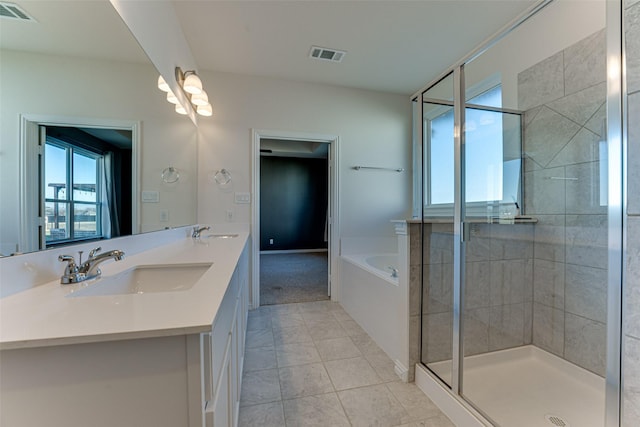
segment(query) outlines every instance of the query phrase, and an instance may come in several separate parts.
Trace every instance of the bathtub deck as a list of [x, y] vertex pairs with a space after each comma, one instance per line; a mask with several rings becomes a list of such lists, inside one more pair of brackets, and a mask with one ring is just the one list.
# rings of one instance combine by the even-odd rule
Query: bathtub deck
[[[604, 425], [605, 382], [602, 378], [533, 346], [525, 346], [520, 348], [495, 352], [466, 358], [465, 362], [463, 391], [466, 398], [490, 417], [502, 427], [528, 427], [555, 426], [544, 418], [550, 414], [561, 418], [567, 426], [578, 427], [600, 427]], [[428, 366], [448, 382], [450, 376], [446, 373], [452, 364], [439, 362]]]

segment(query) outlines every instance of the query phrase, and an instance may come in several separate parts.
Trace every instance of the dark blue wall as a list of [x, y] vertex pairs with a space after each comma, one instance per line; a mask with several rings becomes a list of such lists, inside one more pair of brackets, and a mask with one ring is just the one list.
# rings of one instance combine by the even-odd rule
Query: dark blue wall
[[[260, 236], [261, 250], [285, 250], [326, 248], [327, 244], [324, 239], [328, 194], [328, 166], [327, 159], [321, 159], [261, 156], [260, 173]], [[273, 239], [274, 243], [270, 244], [268, 239]]]

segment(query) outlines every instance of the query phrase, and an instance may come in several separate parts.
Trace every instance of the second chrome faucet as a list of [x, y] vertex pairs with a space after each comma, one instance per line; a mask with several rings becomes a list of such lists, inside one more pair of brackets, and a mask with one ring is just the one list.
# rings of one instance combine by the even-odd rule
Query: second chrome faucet
[[65, 269], [60, 281], [63, 284], [77, 283], [99, 277], [102, 271], [97, 267], [103, 262], [112, 259], [119, 261], [124, 258], [124, 252], [120, 250], [113, 250], [95, 255], [102, 249], [99, 247], [90, 251], [88, 259], [83, 264], [80, 258], [80, 265], [76, 264], [74, 257], [70, 255], [59, 255], [58, 260], [62, 262], [67, 262]]

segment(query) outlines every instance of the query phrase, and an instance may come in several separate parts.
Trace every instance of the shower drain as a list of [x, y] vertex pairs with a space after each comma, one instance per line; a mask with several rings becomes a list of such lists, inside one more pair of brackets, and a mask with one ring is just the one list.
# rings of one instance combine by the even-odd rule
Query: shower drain
[[550, 414], [545, 414], [545, 419], [552, 425], [558, 427], [570, 427], [570, 424], [565, 420], [561, 417], [556, 415]]

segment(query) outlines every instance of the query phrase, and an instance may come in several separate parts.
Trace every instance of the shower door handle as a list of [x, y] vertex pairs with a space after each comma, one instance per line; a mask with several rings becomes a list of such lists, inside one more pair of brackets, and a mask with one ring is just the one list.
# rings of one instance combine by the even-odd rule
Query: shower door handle
[[461, 242], [467, 242], [471, 240], [471, 224], [467, 222], [463, 221], [461, 223]]

